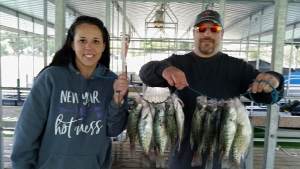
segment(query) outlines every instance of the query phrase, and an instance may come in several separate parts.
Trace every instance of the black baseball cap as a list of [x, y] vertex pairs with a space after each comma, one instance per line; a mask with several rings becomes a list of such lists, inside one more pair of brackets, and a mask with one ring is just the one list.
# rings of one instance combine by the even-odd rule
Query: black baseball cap
[[221, 26], [223, 29], [222, 20], [222, 19], [219, 13], [215, 11], [211, 10], [206, 10], [197, 15], [197, 17], [196, 17], [194, 26], [195, 26], [204, 21], [212, 21], [217, 24]]

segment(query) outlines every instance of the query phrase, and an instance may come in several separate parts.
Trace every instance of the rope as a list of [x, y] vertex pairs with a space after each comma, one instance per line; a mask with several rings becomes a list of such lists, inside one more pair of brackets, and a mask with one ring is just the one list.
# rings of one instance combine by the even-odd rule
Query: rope
[[[269, 107], [271, 105], [276, 103], [278, 106], [282, 107], [286, 105], [287, 103], [287, 102], [286, 98], [282, 96], [281, 99], [282, 97], [285, 101], [285, 104], [283, 105], [278, 104], [277, 101], [279, 98], [278, 93], [277, 91], [271, 83], [265, 80], [258, 81], [257, 79], [252, 80], [255, 82], [259, 82], [258, 83], [262, 81], [266, 83], [273, 89], [270, 94], [271, 94], [272, 100], [272, 102], [267, 106]], [[245, 95], [248, 94], [251, 100], [257, 105], [259, 105], [253, 98], [251, 93], [253, 92], [249, 91], [247, 92], [242, 95], [240, 95], [240, 97]], [[253, 83], [249, 85], [249, 89], [253, 84]]]
[[[127, 79], [133, 87], [137, 93], [143, 100], [149, 104], [160, 104], [166, 102], [169, 98], [170, 100], [170, 96], [167, 97], [164, 101], [160, 102], [151, 102], [148, 100], [147, 100], [140, 94], [135, 86], [135, 85], [127, 76]], [[97, 72], [96, 75], [101, 78], [103, 78], [110, 79], [108, 78], [114, 79], [118, 79], [118, 78], [117, 74], [116, 76], [100, 76]], [[110, 70], [111, 69], [105, 68], [99, 68], [101, 69], [105, 69], [111, 72], [114, 72]], [[118, 90], [115, 92], [120, 93], [120, 91]], [[177, 90], [178, 89], [174, 90], [177, 91]]]
[[[268, 107], [271, 105], [276, 104], [281, 107], [285, 106], [287, 103], [287, 102], [286, 98], [282, 96], [280, 97], [279, 98], [278, 93], [277, 91], [271, 83], [265, 80], [258, 81], [257, 79], [253, 79], [254, 82], [260, 82], [262, 81], [268, 84], [273, 90], [270, 92], [272, 99], [271, 103], [266, 107]], [[155, 104], [160, 104], [166, 102], [169, 98], [170, 100], [170, 96], [167, 97], [164, 101], [160, 102], [151, 102], [148, 100], [144, 99], [144, 97], [140, 94], [136, 88], [134, 83], [127, 77], [128, 80], [135, 90], [140, 97], [146, 102], [150, 104], [150, 103]], [[239, 98], [248, 94], [250, 98], [250, 100], [254, 102], [254, 104], [258, 105], [259, 107], [263, 107], [259, 105], [253, 98], [251, 93], [253, 92], [251, 91], [249, 91], [245, 93], [240, 95], [238, 98]], [[118, 76], [112, 77], [114, 76], [101, 76], [96, 73], [97, 76], [101, 78], [107, 78], [118, 79]], [[199, 95], [200, 96], [204, 95], [203, 94], [192, 88], [188, 86], [187, 87], [187, 88], [193, 91]], [[280, 98], [282, 98], [285, 100], [285, 104], [283, 105], [278, 104], [277, 101]], [[102, 68], [100, 69], [105, 69], [111, 71], [109, 72], [113, 72], [109, 69], [107, 68]], [[229, 100], [230, 98], [226, 99], [216, 99], [219, 100]], [[213, 99], [212, 97], [208, 97], [207, 95], [207, 99]], [[249, 85], [249, 89], [253, 84], [253, 83]], [[173, 92], [176, 93], [178, 89], [177, 89]], [[119, 92], [121, 91], [117, 91], [115, 92]]]

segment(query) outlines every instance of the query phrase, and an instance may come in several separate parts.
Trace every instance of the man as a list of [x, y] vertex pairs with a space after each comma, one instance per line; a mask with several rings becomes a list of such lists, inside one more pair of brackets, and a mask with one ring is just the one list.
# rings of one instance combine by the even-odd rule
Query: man
[[[241, 59], [231, 57], [226, 54], [219, 51], [221, 40], [223, 39], [224, 29], [221, 18], [218, 12], [210, 10], [203, 11], [196, 17], [193, 31], [194, 43], [194, 51], [183, 55], [173, 55], [165, 60], [159, 61], [152, 61], [145, 64], [140, 70], [139, 75], [142, 81], [149, 86], [154, 87], [169, 87], [172, 93], [178, 88], [177, 94], [184, 103], [185, 122], [184, 127], [184, 137], [181, 143], [180, 152], [176, 151], [174, 156], [170, 155], [169, 166], [170, 169], [204, 169], [207, 156], [206, 152], [203, 155], [202, 166], [192, 167], [191, 164], [193, 158], [194, 150], [191, 150], [190, 141], [191, 120], [196, 106], [196, 98], [200, 95], [191, 89], [191, 88], [211, 98], [224, 99], [237, 97], [249, 91], [252, 97], [256, 102], [268, 104], [279, 100], [274, 101], [271, 92], [273, 90], [272, 86], [279, 92], [279, 96], [283, 94], [283, 76], [277, 72], [271, 71], [262, 73], [255, 69], [249, 64]], [[219, 161], [219, 151], [214, 152], [213, 167], [215, 169], [221, 168]], [[241, 168], [245, 168], [245, 162], [241, 161]], [[174, 149], [178, 148], [177, 142]], [[250, 98], [248, 94], [244, 96]]]

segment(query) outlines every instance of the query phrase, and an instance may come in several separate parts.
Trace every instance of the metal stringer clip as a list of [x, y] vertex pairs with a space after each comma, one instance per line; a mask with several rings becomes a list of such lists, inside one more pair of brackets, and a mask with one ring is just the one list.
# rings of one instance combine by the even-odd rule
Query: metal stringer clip
[[280, 149], [288, 155], [291, 156], [297, 156], [297, 154], [293, 152], [291, 152], [289, 153], [282, 148], [281, 147], [281, 146], [277, 144], [276, 150], [279, 150]]

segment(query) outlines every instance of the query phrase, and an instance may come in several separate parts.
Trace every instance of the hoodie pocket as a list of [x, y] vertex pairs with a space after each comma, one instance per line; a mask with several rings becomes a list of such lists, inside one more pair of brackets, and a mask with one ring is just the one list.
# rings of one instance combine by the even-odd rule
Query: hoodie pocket
[[97, 159], [96, 155], [78, 156], [69, 156], [61, 154], [52, 153], [45, 163], [39, 168], [42, 169], [86, 169], [84, 168], [91, 169], [100, 169], [100, 167], [97, 161]]

